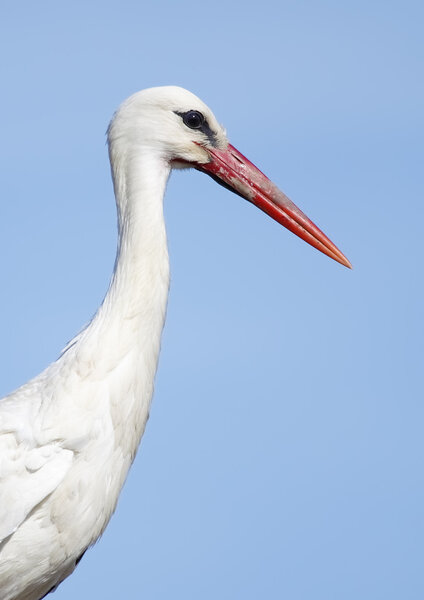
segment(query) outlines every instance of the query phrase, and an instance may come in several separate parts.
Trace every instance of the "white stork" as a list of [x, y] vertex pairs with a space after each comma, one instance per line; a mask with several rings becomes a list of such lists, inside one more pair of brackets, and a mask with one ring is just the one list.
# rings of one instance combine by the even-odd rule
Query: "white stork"
[[0, 401], [0, 600], [39, 600], [59, 585], [75, 568], [85, 550], [100, 537], [115, 509], [119, 494], [137, 450], [148, 417], [166, 309], [169, 281], [169, 268], [163, 206], [165, 188], [172, 168], [194, 167], [251, 202], [303, 239], [348, 268], [350, 262], [315, 225], [251, 163], [228, 142], [225, 132], [207, 106], [185, 89], [170, 86], [148, 89], [135, 94], [124, 102], [114, 116], [108, 130], [109, 152], [117, 207], [119, 236], [116, 262], [108, 293], [89, 325], [66, 346], [59, 358], [36, 377]]

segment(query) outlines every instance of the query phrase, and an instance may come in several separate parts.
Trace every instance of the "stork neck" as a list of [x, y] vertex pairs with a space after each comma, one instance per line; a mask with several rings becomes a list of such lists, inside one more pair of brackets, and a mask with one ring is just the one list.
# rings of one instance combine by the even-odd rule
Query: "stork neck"
[[[163, 198], [170, 171], [169, 165], [158, 157], [136, 153], [122, 153], [111, 144], [110, 155], [118, 215], [118, 247], [114, 271], [109, 289], [102, 305], [87, 330], [88, 338], [99, 346], [98, 351], [102, 358], [102, 367], [113, 368], [132, 350], [136, 350], [141, 360], [148, 363], [155, 370], [165, 316], [169, 281], [169, 266], [166, 235], [163, 212]], [[108, 356], [106, 361], [102, 348], [108, 348]]]
[[113, 145], [110, 153], [118, 216], [118, 247], [115, 267], [109, 291], [106, 298], [106, 304], [119, 298], [122, 317], [131, 318], [151, 300], [157, 284], [165, 279], [168, 286], [169, 270], [166, 236], [163, 211], [163, 198], [170, 171], [169, 164], [150, 153], [146, 155], [139, 153], [122, 158], [114, 156]]

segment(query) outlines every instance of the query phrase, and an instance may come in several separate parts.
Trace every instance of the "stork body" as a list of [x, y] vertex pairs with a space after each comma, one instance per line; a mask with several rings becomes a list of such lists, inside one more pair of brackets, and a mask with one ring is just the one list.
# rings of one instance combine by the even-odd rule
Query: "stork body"
[[[134, 95], [123, 104], [115, 116], [108, 131], [109, 149], [118, 214], [119, 241], [114, 273], [104, 301], [90, 324], [66, 347], [61, 356], [37, 377], [0, 401], [0, 599], [5, 600], [39, 600], [72, 572], [83, 552], [99, 538], [115, 509], [119, 494], [135, 455], [148, 418], [166, 308], [169, 280], [169, 267], [163, 211], [163, 198], [171, 167], [194, 166], [220, 180], [282, 222], [254, 196], [258, 182], [235, 181], [233, 174], [227, 173], [231, 160], [222, 158], [231, 150], [232, 160], [242, 161], [228, 142], [224, 132], [209, 109], [195, 96], [180, 88], [166, 87], [147, 90]], [[322, 251], [348, 266], [347, 261], [322, 233], [321, 238], [311, 229], [309, 235], [326, 248]], [[277, 204], [276, 188], [270, 187], [262, 195]], [[257, 174], [254, 167], [245, 160], [246, 172]], [[303, 226], [297, 233], [306, 240]]]

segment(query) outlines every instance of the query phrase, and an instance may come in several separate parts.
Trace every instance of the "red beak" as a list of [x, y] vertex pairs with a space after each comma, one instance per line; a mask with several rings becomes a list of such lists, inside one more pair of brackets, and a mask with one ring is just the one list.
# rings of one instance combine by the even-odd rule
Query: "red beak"
[[241, 196], [255, 205], [281, 224], [305, 241], [336, 261], [351, 269], [350, 262], [319, 228], [282, 192], [252, 163], [230, 144], [225, 151], [207, 147], [212, 160], [205, 164], [195, 164], [196, 168], [208, 174], [220, 184]]

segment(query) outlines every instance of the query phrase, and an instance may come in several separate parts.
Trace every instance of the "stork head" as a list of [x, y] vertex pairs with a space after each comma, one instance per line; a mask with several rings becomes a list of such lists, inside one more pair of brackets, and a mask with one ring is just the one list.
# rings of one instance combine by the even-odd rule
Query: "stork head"
[[282, 192], [255, 166], [229, 143], [224, 129], [218, 122], [210, 109], [192, 93], [175, 85], [146, 89], [131, 96], [120, 106], [109, 127], [108, 134], [109, 145], [114, 145], [123, 140], [125, 147], [150, 156], [154, 155], [174, 168], [193, 167], [208, 174], [217, 182], [254, 204], [292, 232], [325, 254], [347, 267], [351, 267], [350, 262], [313, 222], [309, 220], [291, 200]]
[[224, 129], [220, 126], [212, 112], [202, 101], [189, 91], [175, 86], [165, 86], [142, 90], [129, 97], [119, 108], [108, 130], [109, 142], [118, 135], [124, 137], [127, 147], [136, 146], [139, 150], [145, 148], [149, 154], [156, 153], [171, 163], [172, 167], [187, 167], [195, 163], [208, 163], [210, 158], [207, 148], [213, 147], [225, 150], [228, 144]]

